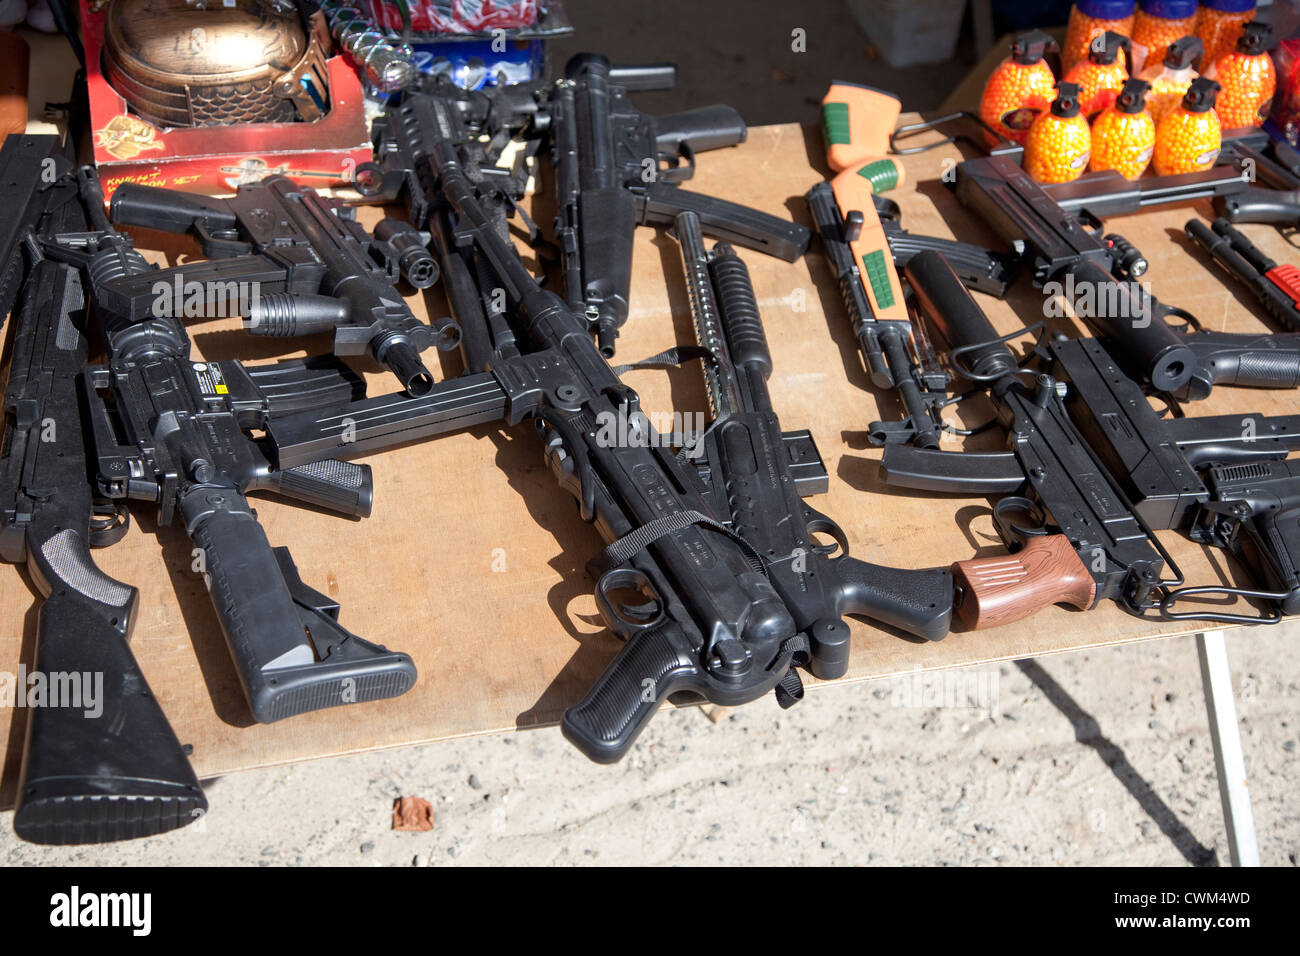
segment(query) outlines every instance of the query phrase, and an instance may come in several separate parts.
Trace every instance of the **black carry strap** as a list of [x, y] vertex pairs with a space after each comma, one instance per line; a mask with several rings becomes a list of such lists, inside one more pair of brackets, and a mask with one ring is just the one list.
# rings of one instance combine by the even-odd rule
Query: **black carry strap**
[[613, 367], [614, 373], [620, 377], [628, 371], [644, 369], [656, 369], [665, 370], [680, 366], [689, 361], [697, 359], [710, 364], [716, 364], [717, 360], [715, 353], [710, 349], [697, 345], [693, 346], [675, 346], [656, 354], [634, 362]]
[[786, 673], [775, 687], [774, 692], [777, 702], [782, 709], [788, 709], [801, 700], [804, 695], [804, 686], [796, 668], [806, 665], [810, 659], [811, 653], [810, 645], [806, 634], [800, 633], [788, 639], [782, 644], [782, 654], [790, 652], [790, 665]]
[[727, 536], [740, 545], [749, 563], [754, 570], [767, 576], [766, 567], [760, 555], [743, 537], [709, 516], [694, 510], [687, 510], [661, 516], [648, 522], [609, 544], [593, 562], [594, 566], [602, 571], [618, 567], [626, 563], [634, 556], [659, 539], [694, 525], [702, 525]]

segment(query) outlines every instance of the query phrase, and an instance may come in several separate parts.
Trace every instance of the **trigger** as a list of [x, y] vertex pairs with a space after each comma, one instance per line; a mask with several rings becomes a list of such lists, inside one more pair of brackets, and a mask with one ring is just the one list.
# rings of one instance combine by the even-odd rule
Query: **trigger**
[[91, 548], [100, 548], [109, 546], [122, 539], [130, 525], [130, 513], [124, 502], [112, 500], [95, 501], [89, 525], [88, 544]]

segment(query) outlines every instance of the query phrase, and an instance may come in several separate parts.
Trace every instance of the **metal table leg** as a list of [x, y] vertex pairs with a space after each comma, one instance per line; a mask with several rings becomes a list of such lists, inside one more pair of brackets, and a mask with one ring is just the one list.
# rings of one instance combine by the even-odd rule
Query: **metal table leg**
[[1223, 630], [1216, 630], [1197, 634], [1196, 639], [1224, 817], [1227, 831], [1230, 860], [1232, 866], [1259, 866], [1260, 862], [1231, 677]]

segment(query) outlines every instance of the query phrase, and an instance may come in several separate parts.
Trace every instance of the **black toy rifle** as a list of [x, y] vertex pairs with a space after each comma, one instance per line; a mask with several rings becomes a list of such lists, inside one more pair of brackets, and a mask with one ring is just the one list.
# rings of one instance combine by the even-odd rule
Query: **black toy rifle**
[[430, 285], [438, 273], [427, 254], [419, 255], [420, 240], [401, 224], [382, 225], [375, 239], [353, 220], [354, 209], [280, 175], [240, 188], [232, 199], [214, 199], [172, 190], [126, 183], [114, 192], [111, 207], [112, 222], [196, 235], [208, 259], [118, 280], [111, 291], [115, 298], [100, 305], [133, 322], [149, 316], [160, 292], [200, 289], [210, 302], [218, 292], [228, 301], [233, 295], [252, 335], [293, 336], [332, 331], [336, 356], [368, 354], [389, 368], [408, 392], [421, 395], [433, 381], [419, 354], [427, 348], [454, 349], [459, 335], [454, 323], [444, 318], [431, 326], [418, 321], [392, 283], [405, 274], [417, 287]]
[[572, 309], [589, 320], [604, 356], [614, 355], [614, 340], [627, 315], [635, 225], [669, 225], [683, 210], [696, 213], [703, 233], [794, 262], [808, 245], [809, 231], [801, 225], [727, 201], [684, 190], [677, 185], [693, 176], [695, 153], [743, 143], [747, 130], [736, 110], [717, 104], [666, 117], [651, 117], [638, 111], [625, 96], [628, 91], [671, 88], [676, 72], [672, 66], [615, 68], [602, 56], [581, 53], [570, 60], [552, 94], [550, 123], [557, 188], [556, 240], [562, 252], [566, 295]]
[[[97, 843], [156, 834], [191, 823], [205, 812], [208, 805], [185, 753], [128, 646], [136, 609], [137, 589], [108, 576], [95, 565], [89, 548], [114, 541], [126, 527], [100, 519], [88, 478], [77, 383], [88, 352], [85, 330], [87, 303], [78, 269], [46, 258], [28, 230], [24, 245], [12, 250], [8, 276], [21, 281], [21, 301], [11, 324], [0, 449], [0, 558], [25, 565], [41, 597], [32, 673], [41, 675], [51, 696], [77, 688], [72, 698], [46, 699], [28, 711], [25, 743], [16, 796], [14, 829], [22, 839], [45, 844]], [[38, 171], [44, 159], [58, 159], [59, 173], [28, 202], [25, 187], [7, 191], [10, 208], [27, 207], [26, 226], [73, 230], [84, 228], [74, 180], [52, 137], [10, 137], [4, 154], [27, 153]]]
[[[372, 398], [324, 414], [304, 413], [270, 421], [268, 431], [284, 462], [302, 454], [353, 453], [456, 430], [481, 421], [535, 422], [557, 481], [578, 500], [580, 517], [594, 523], [609, 545], [592, 566], [598, 605], [608, 626], [627, 642], [582, 703], [566, 712], [562, 724], [566, 736], [595, 761], [613, 761], [625, 753], [666, 695], [687, 689], [717, 703], [743, 704], [788, 681], [791, 667], [806, 658], [812, 668], [843, 666], [843, 635], [828, 631], [826, 645], [801, 633], [755, 548], [714, 513], [696, 471], [669, 449], [644, 420], [636, 393], [620, 381], [588, 334], [588, 321], [535, 281], [476, 194], [473, 177], [462, 166], [455, 143], [432, 129], [421, 178], [447, 203], [457, 251], [469, 273], [504, 291], [511, 328], [490, 327], [493, 347], [484, 371], [439, 383], [426, 396]], [[951, 608], [943, 573], [891, 572], [918, 575], [917, 581], [876, 581], [875, 605], [895, 627], [937, 638]], [[354, 424], [353, 442], [342, 441], [343, 416]], [[643, 595], [634, 605], [619, 596], [630, 591]], [[601, 438], [608, 425], [626, 438]]]
[[372, 484], [369, 467], [319, 459], [288, 470], [273, 467], [262, 444], [250, 438], [246, 430], [265, 426], [269, 413], [342, 402], [358, 393], [358, 381], [330, 361], [302, 360], [248, 370], [233, 362], [192, 362], [189, 339], [180, 320], [159, 310], [140, 321], [114, 309], [161, 271], [153, 270], [125, 236], [113, 230], [104, 213], [104, 197], [94, 168], [84, 167], [77, 172], [80, 198], [91, 228], [39, 237], [44, 255], [83, 269], [108, 358], [107, 366], [89, 366], [79, 378], [87, 437], [95, 449], [91, 464], [99, 495], [116, 503], [123, 519], [128, 498], [156, 504], [160, 526], [180, 518], [203, 558], [205, 579], [254, 718], [266, 722], [325, 707], [395, 696], [412, 687], [416, 672], [410, 658], [354, 636], [337, 624], [338, 604], [303, 584], [286, 548], [272, 548], [244, 494], [263, 490], [351, 516], [369, 514]]

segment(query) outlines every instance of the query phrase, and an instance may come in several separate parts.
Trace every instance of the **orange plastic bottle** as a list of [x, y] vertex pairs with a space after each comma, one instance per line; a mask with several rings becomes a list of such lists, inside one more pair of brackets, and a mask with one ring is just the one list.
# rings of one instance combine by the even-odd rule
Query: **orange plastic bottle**
[[1112, 32], [1128, 36], [1132, 31], [1136, 0], [1078, 0], [1070, 9], [1066, 37], [1062, 53], [1062, 69], [1068, 72], [1078, 63], [1086, 59], [1094, 39], [1104, 33]]
[[1116, 170], [1128, 179], [1136, 179], [1145, 171], [1152, 159], [1156, 135], [1155, 124], [1145, 105], [1145, 96], [1149, 86], [1144, 80], [1130, 79], [1125, 84], [1115, 103], [1100, 114], [1092, 123], [1090, 169], [1095, 170]]
[[1269, 24], [1254, 22], [1245, 25], [1242, 37], [1238, 40], [1236, 52], [1230, 53], [1216, 61], [1208, 75], [1221, 85], [1222, 91], [1217, 99], [1216, 110], [1224, 129], [1262, 126], [1271, 111], [1273, 97], [1276, 89], [1276, 72], [1272, 58], [1268, 51], [1271, 45], [1272, 29]]
[[1076, 64], [1064, 77], [1064, 82], [1077, 84], [1080, 90], [1079, 100], [1081, 113], [1090, 119], [1114, 103], [1125, 82], [1129, 79], [1128, 60], [1119, 58], [1120, 51], [1128, 49], [1129, 39], [1124, 35], [1109, 31], [1094, 39], [1087, 59]]
[[1057, 49], [1056, 40], [1041, 31], [1031, 31], [1019, 35], [1013, 40], [1010, 56], [1003, 61], [986, 82], [981, 99], [979, 117], [1001, 136], [1023, 145], [1035, 118], [1047, 108], [1053, 98], [1056, 79], [1044, 58], [1047, 53]]
[[1201, 0], [1200, 9], [1196, 24], [1196, 34], [1204, 45], [1204, 56], [1201, 63], [1202, 72], [1206, 72], [1219, 58], [1236, 50], [1236, 44], [1243, 34], [1244, 26], [1255, 19], [1257, 12], [1257, 0]]
[[1040, 114], [1035, 120], [1026, 139], [1023, 166], [1031, 177], [1040, 183], [1058, 183], [1069, 182], [1079, 177], [1087, 167], [1091, 146], [1090, 128], [1086, 119], [1080, 112], [1078, 85], [1062, 81], [1057, 88], [1057, 94], [1048, 111]]
[[1220, 85], [1207, 77], [1198, 77], [1191, 85], [1181, 104], [1167, 113], [1157, 125], [1153, 162], [1156, 173], [1162, 175], [1202, 171], [1211, 168], [1217, 159], [1221, 146], [1221, 124], [1213, 106]]
[[1152, 63], [1141, 71], [1138, 77], [1150, 83], [1150, 91], [1146, 97], [1147, 107], [1157, 125], [1167, 112], [1180, 104], [1192, 82], [1198, 75], [1191, 65], [1201, 56], [1203, 48], [1200, 39], [1194, 36], [1179, 38], [1169, 46], [1162, 63]]
[[1162, 62], [1169, 45], [1180, 38], [1194, 33], [1198, 9], [1197, 0], [1139, 0], [1138, 10], [1135, 16], [1131, 38], [1133, 42], [1135, 58], [1141, 60], [1139, 45], [1146, 48], [1144, 64], [1153, 64]]

